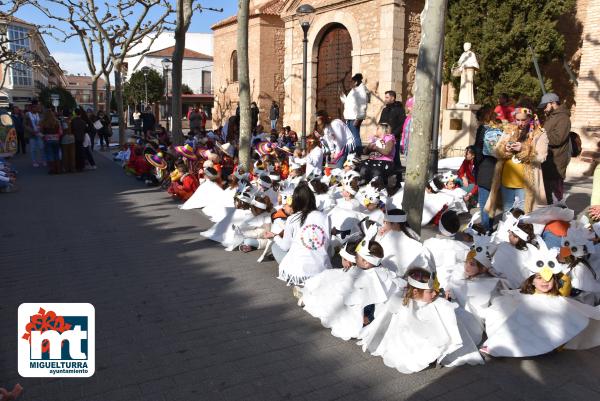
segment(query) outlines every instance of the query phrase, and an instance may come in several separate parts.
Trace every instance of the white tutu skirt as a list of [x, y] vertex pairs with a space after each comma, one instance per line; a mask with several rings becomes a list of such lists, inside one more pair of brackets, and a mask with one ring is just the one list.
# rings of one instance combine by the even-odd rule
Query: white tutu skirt
[[329, 269], [305, 281], [302, 300], [306, 311], [314, 317], [319, 318], [324, 327], [330, 328], [333, 336], [347, 340], [358, 337], [363, 325], [363, 310], [365, 306], [381, 304], [387, 300], [389, 296], [398, 290], [398, 280], [393, 273], [386, 269], [381, 267], [364, 270], [353, 266], [346, 273], [341, 269]]
[[202, 211], [211, 222], [215, 223], [220, 221], [225, 218], [230, 209], [234, 208], [234, 197], [236, 194], [235, 190], [226, 189], [214, 197], [211, 202], [204, 207]]
[[363, 351], [369, 351], [375, 356], [383, 357], [384, 364], [406, 374], [420, 371], [426, 368], [433, 362], [437, 362], [445, 366], [458, 366], [466, 363], [474, 365], [484, 363], [474, 341], [470, 338], [468, 332], [457, 317], [455, 311], [458, 306], [439, 297], [430, 304], [410, 300], [407, 306], [402, 305], [402, 292], [393, 296], [383, 305], [375, 310], [375, 321], [363, 329], [359, 337]]
[[488, 338], [484, 345], [490, 355], [501, 357], [525, 357], [545, 354], [565, 344], [567, 349], [587, 349], [600, 345], [600, 309], [565, 297], [540, 294], [529, 295], [520, 293], [516, 290], [505, 292], [503, 296], [494, 299], [486, 314], [486, 330]]
[[180, 208], [183, 210], [187, 210], [203, 208], [210, 204], [214, 203], [216, 199], [220, 199], [224, 191], [219, 185], [211, 181], [205, 181], [200, 184], [196, 190], [192, 195]]
[[229, 247], [240, 239], [233, 226], [238, 226], [248, 219], [252, 217], [252, 214], [250, 210], [246, 210], [231, 208], [227, 208], [227, 212], [222, 220], [215, 223], [212, 227], [205, 231], [201, 232], [201, 235], [206, 238], [220, 243], [225, 247]]

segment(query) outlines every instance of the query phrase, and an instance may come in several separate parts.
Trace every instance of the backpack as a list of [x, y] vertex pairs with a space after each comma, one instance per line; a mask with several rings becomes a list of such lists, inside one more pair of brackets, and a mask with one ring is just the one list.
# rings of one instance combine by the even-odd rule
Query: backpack
[[582, 152], [582, 142], [580, 137], [577, 133], [573, 132], [569, 132], [569, 138], [571, 146], [571, 156], [574, 157], [578, 157]]
[[483, 149], [482, 151], [484, 156], [490, 156], [495, 157], [494, 149], [500, 138], [503, 134], [502, 130], [498, 128], [486, 126], [486, 129], [484, 133], [483, 144]]

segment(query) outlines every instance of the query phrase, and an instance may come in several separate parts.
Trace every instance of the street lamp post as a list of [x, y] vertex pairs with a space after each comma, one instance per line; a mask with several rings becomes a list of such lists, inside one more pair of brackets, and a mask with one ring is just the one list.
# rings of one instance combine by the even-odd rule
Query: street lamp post
[[303, 66], [302, 89], [302, 131], [301, 146], [303, 150], [306, 149], [306, 119], [307, 97], [307, 54], [308, 42], [307, 35], [315, 10], [310, 4], [303, 4], [296, 9], [296, 10], [301, 27], [303, 31]]
[[164, 58], [161, 62], [163, 69], [163, 75], [165, 79], [165, 103], [166, 125], [166, 130], [168, 135], [170, 133], [169, 110], [169, 101], [168, 97], [169, 91], [169, 82], [168, 75], [172, 68], [172, 61], [168, 58]]
[[145, 99], [144, 110], [148, 105], [148, 97], [147, 78], [150, 68], [147, 66], [145, 66], [141, 68], [142, 73], [143, 71], [144, 77], [145, 95]]

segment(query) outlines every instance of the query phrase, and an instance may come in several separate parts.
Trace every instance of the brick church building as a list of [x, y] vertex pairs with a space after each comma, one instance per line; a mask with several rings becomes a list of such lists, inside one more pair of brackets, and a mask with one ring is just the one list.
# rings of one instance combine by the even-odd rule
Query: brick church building
[[[384, 92], [393, 88], [401, 99], [405, 99], [412, 90], [420, 32], [419, 15], [424, 4], [423, 0], [406, 1], [392, 0], [377, 1], [369, 0], [307, 0], [316, 10], [308, 34], [308, 109], [311, 115], [318, 109], [326, 109], [333, 116], [342, 116], [342, 105], [339, 99], [340, 91], [345, 93], [350, 89], [352, 73], [361, 72], [372, 95], [367, 115], [371, 117], [363, 125], [367, 130], [382, 109]], [[303, 3], [298, 0], [253, 0], [250, 6], [249, 33], [250, 82], [251, 98], [259, 105], [261, 121], [267, 127], [269, 109], [273, 100], [279, 103], [282, 123], [299, 129], [301, 122], [303, 33], [296, 15], [296, 8]], [[238, 103], [236, 36], [236, 17], [233, 16], [213, 25], [215, 49], [213, 78], [215, 97], [213, 118], [216, 125], [233, 113]]]
[[[301, 125], [303, 33], [295, 10], [304, 2], [316, 8], [308, 34], [308, 123], [310, 128], [316, 109], [325, 109], [333, 116], [340, 117], [343, 109], [338, 94], [348, 91], [351, 83], [350, 78], [355, 72], [361, 72], [372, 95], [362, 133], [371, 129], [383, 107], [384, 92], [391, 89], [397, 92], [399, 100], [404, 101], [412, 95], [420, 33], [420, 14], [425, 0], [251, 0], [249, 22], [249, 64], [251, 99], [259, 105], [261, 123], [268, 128], [269, 110], [273, 99], [280, 105], [280, 125], [289, 125], [298, 131]], [[600, 0], [578, 0], [576, 14], [578, 30], [559, 21], [558, 28], [566, 37], [566, 57], [579, 83], [574, 86], [560, 65], [555, 71], [545, 70], [555, 84], [554, 90], [572, 106], [573, 129], [582, 135], [585, 150], [582, 159], [589, 162], [600, 157], [597, 152], [600, 139], [600, 21]], [[216, 127], [234, 113], [238, 103], [237, 58], [237, 16], [231, 16], [212, 26], [214, 33], [214, 60], [213, 81], [214, 95], [213, 122]], [[442, 108], [452, 102], [453, 90], [443, 90]]]

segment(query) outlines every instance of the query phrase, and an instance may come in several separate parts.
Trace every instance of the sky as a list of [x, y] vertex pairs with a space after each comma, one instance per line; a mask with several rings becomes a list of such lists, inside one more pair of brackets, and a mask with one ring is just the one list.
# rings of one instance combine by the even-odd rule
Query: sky
[[[70, 74], [89, 74], [88, 67], [82, 52], [80, 42], [76, 39], [71, 39], [65, 42], [58, 41], [52, 37], [45, 35], [44, 39], [49, 50], [55, 59], [59, 62], [60, 66]], [[210, 26], [217, 22], [237, 13], [237, 2], [234, 0], [202, 0], [204, 1], [196, 1], [205, 7], [222, 8], [224, 12], [220, 13], [212, 11], [195, 12], [193, 16], [189, 32], [212, 32]], [[58, 25], [57, 21], [51, 21], [38, 10], [30, 6], [25, 6], [16, 13], [17, 17], [31, 23], [44, 26], [52, 23]], [[51, 2], [40, 0], [50, 8]], [[105, 0], [111, 4], [116, 4], [117, 0]], [[62, 11], [58, 6], [52, 9], [52, 11]], [[171, 4], [175, 4], [175, 0], [169, 0]]]

